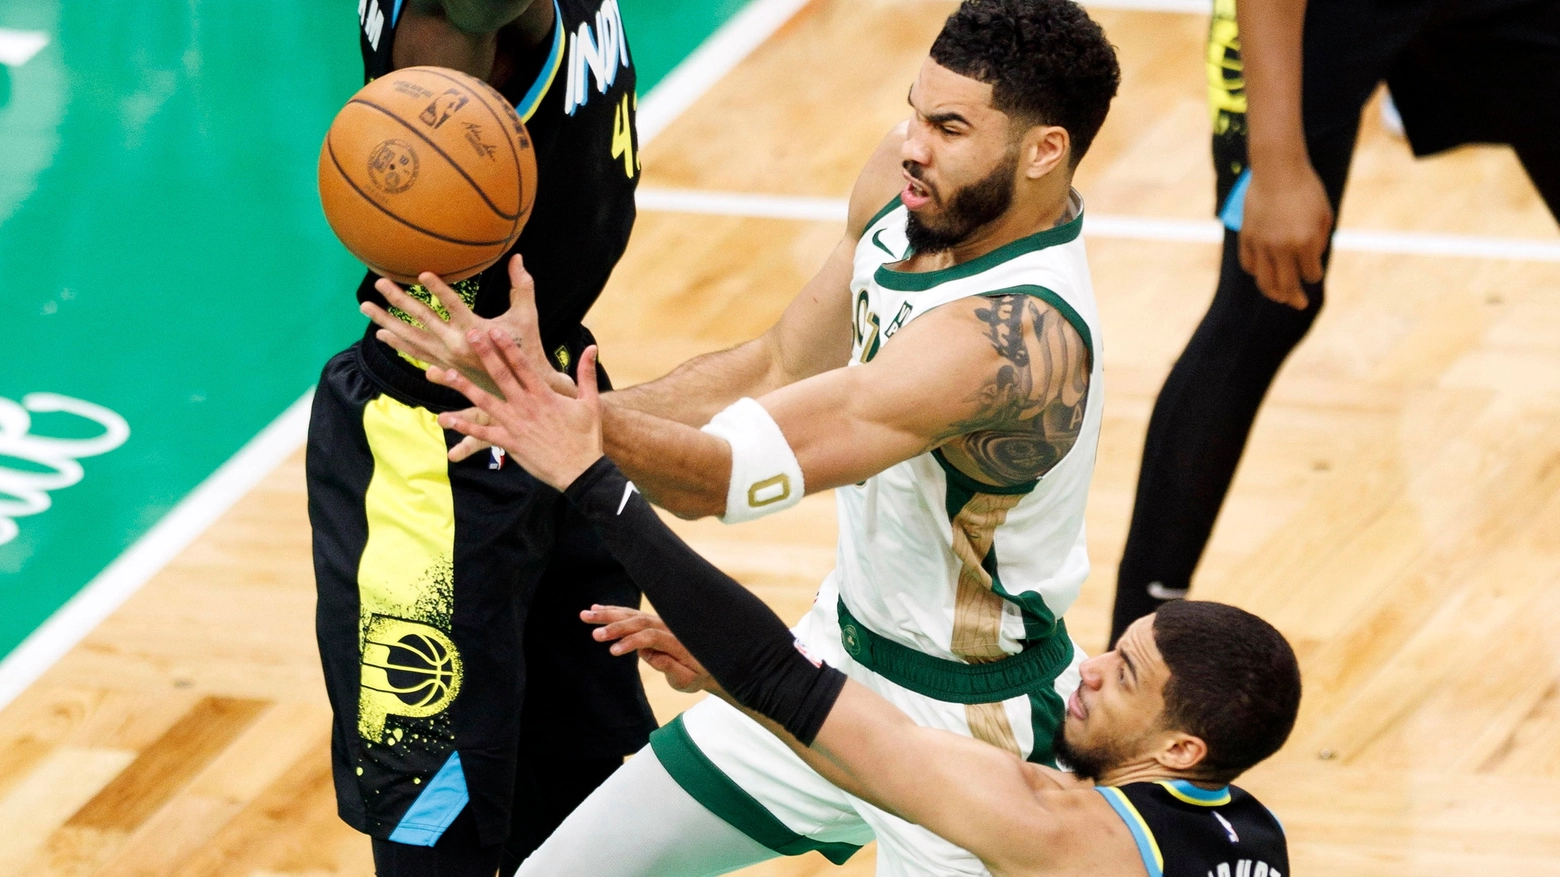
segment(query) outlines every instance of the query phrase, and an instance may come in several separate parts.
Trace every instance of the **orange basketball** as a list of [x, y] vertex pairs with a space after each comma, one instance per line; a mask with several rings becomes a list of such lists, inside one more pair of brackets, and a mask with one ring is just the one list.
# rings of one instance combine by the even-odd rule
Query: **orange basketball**
[[318, 184], [326, 219], [342, 243], [372, 270], [402, 283], [414, 283], [419, 272], [431, 271], [450, 282], [472, 276], [498, 261], [518, 239], [535, 200], [537, 172], [531, 141], [520, 118], [506, 100], [484, 82], [458, 71], [436, 67], [411, 67], [382, 76], [361, 89], [336, 116], [326, 136], [318, 165]]

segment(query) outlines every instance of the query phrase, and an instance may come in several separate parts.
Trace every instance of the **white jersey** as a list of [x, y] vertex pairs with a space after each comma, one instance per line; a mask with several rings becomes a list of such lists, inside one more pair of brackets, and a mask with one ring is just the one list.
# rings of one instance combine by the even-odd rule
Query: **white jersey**
[[936, 450], [899, 463], [857, 485], [835, 490], [840, 528], [836, 567], [824, 584], [820, 601], [841, 600], [857, 622], [880, 636], [937, 658], [982, 664], [1023, 651], [1026, 643], [1049, 638], [1088, 574], [1084, 516], [1102, 418], [1101, 335], [1081, 231], [1083, 204], [1076, 192], [1071, 193], [1069, 221], [948, 269], [922, 273], [898, 272], [889, 267], [907, 257], [906, 210], [896, 199], [868, 225], [855, 251], [853, 278], [855, 341], [850, 366], [867, 362], [904, 326], [940, 305], [964, 298], [1018, 292], [1034, 296], [1065, 316], [1091, 350], [1092, 366], [1081, 431], [1074, 446], [1038, 481], [1012, 489], [983, 485], [950, 467]]

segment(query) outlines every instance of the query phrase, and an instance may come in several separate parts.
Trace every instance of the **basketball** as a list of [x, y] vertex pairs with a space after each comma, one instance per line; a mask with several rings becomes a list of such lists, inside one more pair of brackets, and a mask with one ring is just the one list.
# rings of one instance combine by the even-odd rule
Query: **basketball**
[[353, 96], [333, 119], [320, 153], [317, 184], [327, 222], [342, 243], [371, 270], [404, 284], [415, 283], [418, 274], [428, 270], [451, 282], [473, 276], [499, 260], [519, 238], [534, 202], [537, 174], [535, 157], [525, 126], [511, 105], [485, 82], [455, 70], [424, 66], [397, 70], [372, 81]]

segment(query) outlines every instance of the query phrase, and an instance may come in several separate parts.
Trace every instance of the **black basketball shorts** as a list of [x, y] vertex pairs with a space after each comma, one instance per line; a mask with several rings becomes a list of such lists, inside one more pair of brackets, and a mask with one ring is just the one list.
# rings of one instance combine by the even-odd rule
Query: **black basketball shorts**
[[[550, 747], [549, 757], [625, 754], [641, 747], [654, 726], [632, 656], [613, 658], [576, 614], [592, 602], [639, 603], [638, 591], [560, 494], [501, 457], [484, 453], [460, 463], [450, 463], [445, 454], [460, 436], [437, 426], [437, 412], [470, 406], [459, 395], [427, 382], [378, 342], [367, 338], [327, 363], [316, 391], [309, 431], [306, 468], [318, 596], [316, 628], [326, 685], [334, 716], [332, 752], [338, 809], [345, 822], [375, 838], [431, 846], [468, 804], [484, 843], [500, 843], [508, 832], [521, 742]], [[540, 646], [548, 678], [532, 688], [548, 702], [528, 698], [526, 655]], [[546, 642], [524, 642], [533, 602], [558, 616], [529, 628]], [[536, 602], [539, 590], [554, 592]]]

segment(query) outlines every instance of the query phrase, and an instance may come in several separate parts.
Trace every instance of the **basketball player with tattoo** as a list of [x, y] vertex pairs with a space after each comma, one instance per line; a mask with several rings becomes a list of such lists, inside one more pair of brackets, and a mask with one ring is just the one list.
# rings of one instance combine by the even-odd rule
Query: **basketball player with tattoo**
[[[504, 398], [488, 395], [451, 370], [442, 376], [478, 403], [496, 424], [493, 436], [535, 475], [560, 489], [595, 524], [613, 551], [670, 623], [626, 607], [593, 607], [586, 620], [606, 624], [597, 634], [623, 651], [636, 649], [680, 691], [709, 690], [753, 716], [803, 761], [857, 800], [915, 823], [969, 851], [994, 875], [1147, 875], [1151, 877], [1282, 877], [1289, 872], [1286, 837], [1276, 817], [1232, 780], [1279, 749], [1294, 726], [1301, 693], [1300, 672], [1291, 646], [1271, 625], [1238, 608], [1210, 602], [1177, 602], [1134, 624], [1112, 651], [1081, 663], [1081, 685], [1070, 698], [1053, 747], [1073, 770], [1065, 774], [947, 731], [921, 727], [891, 701], [832, 666], [808, 659], [775, 613], [675, 536], [602, 451], [600, 402], [593, 379], [593, 349], [584, 355], [578, 400], [554, 390], [507, 335], [498, 330], [479, 349]], [[626, 857], [644, 841], [634, 825], [595, 844]], [[561, 834], [547, 845], [567, 857]], [[664, 875], [710, 873], [667, 868]], [[904, 873], [885, 864], [879, 874]]]
[[[596, 601], [638, 603], [639, 592], [587, 523], [553, 490], [496, 454], [452, 464], [446, 453], [456, 437], [438, 427], [438, 414], [468, 405], [461, 396], [423, 380], [422, 364], [401, 356], [370, 334], [325, 365], [309, 427], [307, 471], [318, 595], [317, 634], [334, 719], [333, 760], [339, 814], [371, 838], [380, 877], [489, 877], [512, 869], [655, 728], [633, 661], [615, 657], [580, 628], [578, 611]], [[539, 178], [533, 214], [514, 251], [543, 288], [535, 330], [552, 368], [569, 369], [592, 338], [580, 324], [626, 246], [635, 215], [638, 156], [634, 134], [635, 74], [616, 0], [359, 0], [360, 43], [368, 80], [400, 67], [437, 64], [485, 78], [518, 109], [535, 147]], [[509, 309], [514, 263], [506, 260], [452, 290], [464, 307], [491, 316]], [[371, 275], [358, 290], [362, 301], [380, 302]]]
[[[881, 143], [854, 187], [846, 233], [823, 267], [766, 335], [730, 350], [696, 358], [661, 380], [605, 396], [607, 453], [651, 500], [679, 514], [740, 522], [791, 507], [806, 493], [833, 489], [839, 509], [839, 562], [796, 634], [809, 651], [895, 703], [919, 723], [985, 741], [1024, 759], [1047, 764], [1083, 659], [1062, 619], [1089, 571], [1083, 517], [1102, 417], [1100, 331], [1081, 234], [1085, 210], [1070, 180], [1108, 112], [1120, 78], [1115, 54], [1098, 25], [1068, 0], [968, 0], [949, 18], [907, 94], [912, 118]], [[707, 700], [661, 731], [526, 863], [525, 874], [717, 874], [772, 857], [816, 850], [839, 862], [875, 836], [890, 873], [983, 874], [980, 860], [941, 838], [840, 790], [751, 718], [720, 700]], [[430, 328], [422, 331], [370, 307], [384, 338], [408, 354], [492, 386], [461, 331], [499, 325], [540, 358], [524, 309], [491, 324], [471, 318], [448, 288], [430, 284], [453, 317], [447, 326], [385, 281], [380, 290]], [[480, 422], [451, 413], [440, 423], [485, 438]], [[640, 839], [631, 849], [595, 842], [631, 827]]]

